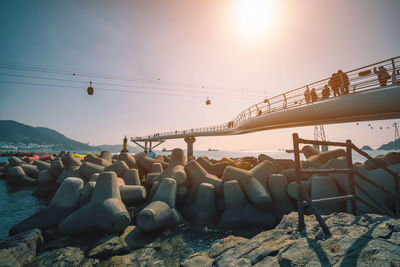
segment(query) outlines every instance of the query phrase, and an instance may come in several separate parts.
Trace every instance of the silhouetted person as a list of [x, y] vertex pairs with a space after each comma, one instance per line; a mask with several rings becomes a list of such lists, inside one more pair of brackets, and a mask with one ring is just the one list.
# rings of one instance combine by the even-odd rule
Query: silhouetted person
[[331, 88], [334, 95], [334, 96], [338, 96], [340, 95], [339, 88], [340, 78], [339, 78], [337, 73], [333, 73], [331, 76], [331, 77], [328, 82], [328, 84]]
[[388, 81], [391, 77], [388, 73], [385, 67], [384, 66], [380, 66], [377, 71], [376, 66], [374, 69], [374, 73], [377, 74], [379, 82], [381, 87], [386, 86], [387, 86], [387, 79]]
[[340, 83], [339, 83], [341, 94], [348, 94], [349, 92], [349, 79], [346, 73], [342, 72], [342, 70], [338, 70], [337, 74], [340, 80]]
[[310, 103], [311, 99], [311, 94], [309, 89], [307, 88], [304, 93], [304, 97], [307, 104]]
[[322, 91], [322, 99], [326, 99], [329, 98], [330, 94], [330, 90], [328, 86], [328, 84], [327, 86], [325, 83], [324, 88]]
[[311, 93], [311, 98], [312, 102], [316, 102], [318, 100], [318, 96], [317, 96], [315, 88], [312, 88]]

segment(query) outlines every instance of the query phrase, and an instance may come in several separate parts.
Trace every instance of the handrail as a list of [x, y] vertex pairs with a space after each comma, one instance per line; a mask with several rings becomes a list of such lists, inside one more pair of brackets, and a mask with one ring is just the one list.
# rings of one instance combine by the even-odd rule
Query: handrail
[[[331, 78], [329, 77], [288, 91], [257, 103], [242, 111], [232, 120], [226, 123], [216, 125], [207, 127], [194, 128], [177, 131], [173, 131], [142, 136], [131, 140], [137, 140], [158, 139], [169, 136], [180, 135], [190, 135], [195, 136], [199, 133], [210, 132], [219, 132], [236, 127], [243, 122], [252, 120], [257, 117], [298, 107], [307, 105], [311, 105], [316, 102], [325, 101], [331, 99], [336, 96], [330, 96], [333, 91], [329, 86], [329, 97], [323, 98], [322, 91]], [[400, 56], [381, 61], [348, 71], [344, 72], [349, 77], [348, 94], [353, 94], [370, 89], [381, 86], [381, 82], [378, 80], [377, 75], [370, 68], [380, 65], [385, 67], [388, 74], [394, 77], [386, 81], [387, 86], [396, 83], [400, 83], [400, 77], [397, 73], [400, 63]], [[317, 100], [313, 102], [311, 98], [308, 102], [304, 97], [304, 91], [311, 88], [316, 90]], [[370, 72], [364, 75], [359, 75], [361, 70]], [[339, 87], [344, 88], [343, 81]]]

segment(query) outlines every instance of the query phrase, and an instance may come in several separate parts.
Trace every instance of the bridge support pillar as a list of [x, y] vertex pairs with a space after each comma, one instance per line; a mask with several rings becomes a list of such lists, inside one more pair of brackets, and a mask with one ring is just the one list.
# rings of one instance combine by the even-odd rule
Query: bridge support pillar
[[190, 159], [188, 158], [193, 157], [193, 144], [196, 140], [194, 136], [187, 136], [189, 137], [185, 137], [184, 139], [187, 144], [187, 159]]

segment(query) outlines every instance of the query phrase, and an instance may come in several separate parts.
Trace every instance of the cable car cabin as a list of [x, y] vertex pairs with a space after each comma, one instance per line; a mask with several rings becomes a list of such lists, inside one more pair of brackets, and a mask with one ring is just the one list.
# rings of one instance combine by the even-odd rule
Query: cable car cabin
[[87, 90], [88, 95], [93, 95], [94, 91], [93, 86], [92, 88], [92, 83], [90, 80], [90, 85], [87, 89]]
[[211, 103], [211, 99], [210, 101], [207, 97], [206, 104], [206, 105], [210, 105]]

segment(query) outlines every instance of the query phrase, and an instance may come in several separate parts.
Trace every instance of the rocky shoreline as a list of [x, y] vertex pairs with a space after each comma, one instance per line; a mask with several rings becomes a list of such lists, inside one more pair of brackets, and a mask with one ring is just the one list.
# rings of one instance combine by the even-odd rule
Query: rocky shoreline
[[[111, 155], [108, 151], [101, 152], [99, 156], [89, 154], [82, 157], [65, 152], [54, 154], [46, 160], [25, 161], [21, 156], [12, 156], [0, 166], [0, 175], [12, 187], [34, 187], [36, 196], [49, 199], [49, 206], [12, 227], [9, 232], [10, 237], [0, 242], [0, 266], [46, 265], [73, 266], [91, 266], [97, 264], [104, 266], [128, 265], [135, 266], [224, 266], [265, 266], [277, 264], [289, 266], [298, 266], [304, 264], [341, 264], [346, 256], [342, 249], [339, 256], [326, 251], [322, 260], [319, 254], [313, 258], [307, 249], [314, 251], [347, 232], [355, 242], [377, 227], [367, 225], [360, 229], [359, 221], [387, 222], [388, 236], [397, 240], [378, 244], [386, 250], [373, 254], [378, 263], [386, 251], [397, 252], [398, 221], [384, 216], [370, 214], [377, 212], [362, 203], [357, 202], [358, 218], [345, 213], [349, 203], [339, 202], [318, 205], [318, 209], [327, 216], [327, 224], [331, 227], [334, 237], [325, 241], [320, 235], [320, 230], [311, 217], [306, 217], [309, 238], [300, 237], [295, 230], [297, 185], [295, 181], [294, 161], [285, 159], [274, 159], [266, 155], [236, 159], [224, 158], [218, 161], [204, 157], [186, 159], [182, 149], [174, 149], [170, 156], [158, 156], [154, 159], [148, 158], [144, 153]], [[163, 240], [159, 239], [164, 233], [181, 226], [228, 230], [236, 228], [261, 227], [265, 231], [250, 239], [232, 236], [222, 239], [205, 252], [196, 253], [184, 261], [179, 255], [188, 253], [185, 243], [179, 238]], [[346, 174], [335, 174], [330, 176], [308, 175], [303, 176], [303, 187], [313, 199], [345, 195], [348, 187]], [[399, 174], [400, 168], [400, 153], [392, 152], [378, 157], [379, 166], [368, 160], [354, 165], [357, 171], [383, 186], [389, 191], [394, 192], [393, 178], [378, 167], [385, 166]], [[344, 168], [347, 164], [345, 151], [340, 149], [322, 152], [306, 145], [301, 149], [307, 160], [302, 162], [302, 168], [318, 169], [333, 168]], [[364, 190], [392, 208], [394, 204], [393, 199], [389, 198], [355, 176], [356, 181], [363, 185]], [[364, 193], [356, 190], [356, 195], [366, 200]], [[396, 267], [397, 260], [390, 258]], [[343, 242], [340, 247], [347, 247]]]

